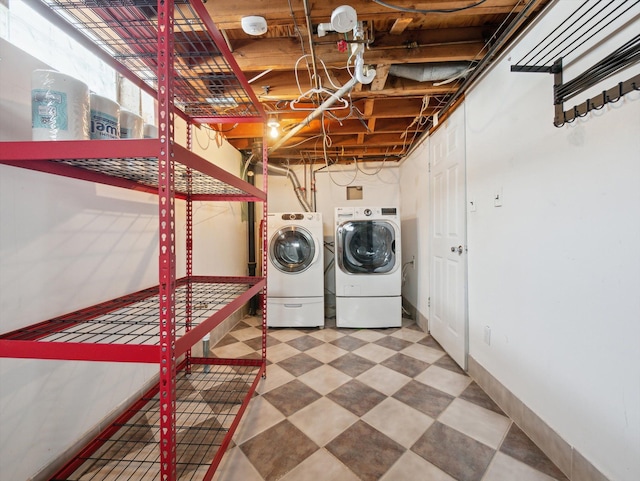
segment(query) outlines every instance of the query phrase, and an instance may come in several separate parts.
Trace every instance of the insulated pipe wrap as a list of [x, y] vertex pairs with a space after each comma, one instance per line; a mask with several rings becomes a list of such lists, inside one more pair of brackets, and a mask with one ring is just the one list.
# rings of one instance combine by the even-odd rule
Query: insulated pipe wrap
[[430, 81], [441, 81], [459, 77], [464, 72], [469, 68], [470, 64], [467, 62], [447, 62], [445, 63], [409, 64], [404, 64], [392, 65], [389, 70], [389, 75], [405, 78], [421, 82]]

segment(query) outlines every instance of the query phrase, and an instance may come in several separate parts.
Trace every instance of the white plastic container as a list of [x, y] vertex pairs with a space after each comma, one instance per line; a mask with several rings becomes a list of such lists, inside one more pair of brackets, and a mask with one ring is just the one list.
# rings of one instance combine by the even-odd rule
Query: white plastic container
[[144, 119], [140, 116], [130, 111], [120, 108], [120, 138], [124, 139], [128, 138], [139, 139], [143, 138], [144, 130]]
[[72, 77], [53, 70], [43, 70], [39, 69], [32, 72], [32, 87], [31, 91], [32, 107], [32, 140], [88, 140], [90, 136], [90, 98], [88, 85]]
[[144, 124], [143, 130], [144, 134], [144, 138], [157, 138], [158, 136], [158, 129], [155, 125], [151, 124]]
[[120, 107], [118, 103], [108, 98], [92, 93], [91, 94], [91, 112], [90, 135], [91, 139], [118, 139], [120, 135], [119, 130], [119, 119]]

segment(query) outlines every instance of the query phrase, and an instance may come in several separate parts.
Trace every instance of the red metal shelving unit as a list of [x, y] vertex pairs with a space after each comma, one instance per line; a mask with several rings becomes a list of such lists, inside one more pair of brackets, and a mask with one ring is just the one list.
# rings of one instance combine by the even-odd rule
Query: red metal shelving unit
[[[158, 285], [154, 287], [14, 331], [0, 335], [0, 357], [153, 363], [159, 363], [158, 384], [135, 402], [51, 479], [119, 479], [135, 472], [136, 479], [159, 479], [166, 481], [181, 479], [211, 479], [253, 394], [257, 384], [266, 371], [266, 259], [262, 259], [263, 277], [214, 277], [192, 276], [193, 201], [232, 201], [261, 202], [266, 219], [267, 162], [263, 162], [262, 191], [191, 152], [191, 130], [194, 123], [214, 122], [219, 123], [264, 122], [266, 115], [200, 0], [39, 0], [33, 6], [147, 92], [158, 98], [159, 139], [136, 140], [23, 142], [2, 142], [0, 163], [158, 195], [159, 236]], [[259, 292], [263, 297], [261, 355], [246, 359], [192, 358], [191, 347]], [[187, 212], [187, 270], [185, 278], [176, 279], [175, 238], [175, 199], [185, 199]], [[174, 124], [176, 115], [188, 121], [187, 148], [174, 144]], [[209, 415], [202, 426], [192, 420]], [[132, 449], [143, 456], [131, 456]], [[263, 250], [267, 237], [263, 231]]]

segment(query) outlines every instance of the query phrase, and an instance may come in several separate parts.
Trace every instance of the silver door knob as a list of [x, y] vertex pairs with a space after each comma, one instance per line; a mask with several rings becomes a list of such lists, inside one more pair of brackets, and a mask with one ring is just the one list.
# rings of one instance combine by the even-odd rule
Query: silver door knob
[[451, 252], [455, 253], [456, 252], [460, 255], [462, 254], [464, 249], [461, 245], [457, 247], [453, 246], [451, 248]]

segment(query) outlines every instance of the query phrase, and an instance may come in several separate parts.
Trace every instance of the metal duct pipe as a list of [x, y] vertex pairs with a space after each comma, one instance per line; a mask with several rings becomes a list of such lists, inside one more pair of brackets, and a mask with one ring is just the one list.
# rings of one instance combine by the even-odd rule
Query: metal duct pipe
[[295, 135], [303, 128], [309, 125], [314, 120], [352, 89], [359, 81], [353, 76], [346, 84], [333, 94], [299, 124], [280, 139], [271, 147], [269, 149], [269, 153], [273, 152], [284, 145], [284, 143]]
[[[517, 31], [543, 0], [530, 0], [506, 28], [494, 43], [486, 54], [478, 64], [474, 66], [474, 70], [467, 76], [458, 89], [450, 98], [444, 106], [439, 111], [440, 116], [445, 116], [455, 103], [484, 71], [493, 59], [502, 48]], [[415, 150], [430, 133], [430, 129], [426, 129], [413, 144], [405, 158], [412, 154]], [[545, 11], [549, 10], [556, 4], [558, 0], [554, 0], [546, 4]]]
[[[304, 195], [303, 190], [295, 172], [287, 168], [270, 164], [267, 164], [268, 173], [277, 174], [287, 176], [293, 185], [294, 191], [299, 202], [305, 212], [311, 212], [312, 209]], [[256, 165], [261, 166], [263, 162], [259, 161]]]
[[[440, 115], [446, 114], [451, 107], [458, 99], [483, 72], [486, 67], [490, 64], [494, 57], [518, 30], [543, 0], [530, 0], [506, 28], [494, 43], [483, 58], [475, 67], [473, 71], [462, 83], [462, 84], [440, 111]], [[548, 10], [557, 2], [551, 1], [544, 8]], [[416, 146], [419, 142], [413, 144]]]
[[459, 77], [464, 72], [470, 67], [470, 62], [444, 62], [440, 63], [410, 64], [403, 64], [391, 65], [389, 71], [389, 75], [410, 79], [420, 82], [431, 81], [441, 81]]

